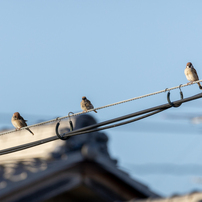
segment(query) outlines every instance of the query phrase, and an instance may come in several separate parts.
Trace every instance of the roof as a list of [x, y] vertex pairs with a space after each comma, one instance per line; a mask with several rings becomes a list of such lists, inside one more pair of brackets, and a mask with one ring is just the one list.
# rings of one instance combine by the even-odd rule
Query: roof
[[[41, 146], [3, 156], [3, 159], [0, 165], [0, 201], [6, 200], [17, 201], [43, 201], [54, 197], [58, 197], [67, 192], [75, 193], [71, 191], [76, 189], [80, 190], [79, 193], [89, 193], [93, 197], [103, 199], [100, 201], [124, 200], [128, 200], [134, 198], [160, 197], [146, 186], [133, 179], [126, 173], [118, 168], [117, 164], [117, 160], [111, 158], [109, 154], [107, 146], [108, 138], [103, 132], [93, 132], [93, 133], [76, 136], [71, 137], [69, 140], [65, 141], [60, 140], [56, 141], [59, 144], [48, 143]], [[77, 117], [74, 121], [75, 129], [94, 124], [96, 123], [95, 119], [91, 116], [85, 114]], [[50, 125], [39, 129], [47, 135], [47, 131], [53, 131], [54, 125]], [[67, 122], [60, 128], [61, 132], [68, 131]], [[29, 136], [24, 129], [22, 132]], [[23, 153], [25, 154], [26, 158], [23, 158]], [[9, 161], [5, 160], [8, 156]], [[77, 197], [78, 193], [73, 196]], [[44, 135], [40, 134], [40, 138]], [[37, 154], [33, 154], [35, 150]], [[52, 149], [48, 147], [51, 145]], [[39, 147], [41, 148], [39, 152]]]

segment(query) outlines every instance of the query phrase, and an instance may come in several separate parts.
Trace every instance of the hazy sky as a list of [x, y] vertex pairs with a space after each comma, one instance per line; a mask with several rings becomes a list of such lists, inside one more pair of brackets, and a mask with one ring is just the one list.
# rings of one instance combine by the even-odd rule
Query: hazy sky
[[[0, 1], [0, 53], [1, 83], [0, 87], [1, 95], [1, 120], [4, 125], [11, 127], [10, 119], [13, 113], [18, 111], [23, 115], [27, 115], [26, 119], [48, 117], [65, 116], [71, 111], [79, 113], [81, 97], [85, 95], [97, 107], [153, 92], [186, 83], [184, 72], [187, 62], [192, 62], [202, 80], [202, 61], [201, 57], [202, 49], [202, 11], [202, 1], [197, 0], [193, 1], [184, 0], [158, 1], [117, 0], [105, 1], [71, 1], [65, 0], [57, 1], [49, 0], [15, 1]], [[110, 138], [110, 153], [119, 160], [119, 165], [134, 177], [150, 187], [154, 191], [163, 195], [179, 194], [193, 191], [197, 189], [202, 191], [202, 184], [198, 183], [202, 173], [196, 173], [194, 168], [187, 171], [187, 165], [202, 165], [201, 161], [202, 151], [201, 146], [202, 141], [200, 125], [193, 125], [187, 117], [196, 114], [202, 114], [200, 99], [183, 105], [179, 108], [169, 110], [160, 114], [130, 125], [106, 131]], [[157, 105], [166, 103], [166, 93], [101, 110], [96, 114], [92, 113], [98, 121], [106, 120]], [[185, 97], [201, 92], [197, 85], [183, 88]], [[179, 92], [176, 90], [171, 92], [171, 100], [179, 99]], [[185, 119], [173, 118], [177, 115]], [[165, 172], [165, 167], [170, 169]], [[163, 172], [157, 171], [162, 168]]]

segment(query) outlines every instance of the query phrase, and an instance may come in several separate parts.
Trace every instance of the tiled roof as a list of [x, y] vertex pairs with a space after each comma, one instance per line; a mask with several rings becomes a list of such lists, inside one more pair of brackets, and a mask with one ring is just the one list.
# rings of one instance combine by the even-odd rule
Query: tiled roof
[[[149, 190], [149, 188], [142, 184], [134, 180], [126, 173], [117, 168], [117, 161], [111, 158], [108, 152], [107, 144], [108, 138], [103, 132], [95, 132], [93, 133], [80, 135], [72, 137], [67, 141], [58, 140], [35, 147], [6, 155], [0, 157], [1, 161], [0, 168], [0, 198], [6, 196], [20, 189], [25, 189], [38, 183], [37, 190], [43, 180], [45, 187], [49, 185], [47, 181], [56, 176], [60, 175], [60, 173], [66, 172], [66, 177], [70, 171], [69, 180], [69, 184], [81, 183], [81, 180], [84, 180], [83, 175], [85, 172], [89, 179], [96, 177], [89, 172], [91, 166], [95, 173], [98, 173], [94, 170], [104, 170], [97, 176], [100, 176], [103, 171], [110, 174], [115, 179], [126, 185], [125, 187], [136, 192], [145, 197], [157, 197], [159, 196]], [[2, 149], [34, 141], [53, 136], [55, 131], [55, 124], [49, 124], [49, 125], [36, 128], [31, 128], [35, 135], [33, 137], [28, 131], [23, 130], [16, 133], [1, 137], [1, 147]], [[75, 129], [96, 123], [94, 119], [88, 115], [82, 115], [73, 120]], [[68, 131], [68, 120], [61, 123], [60, 131]], [[86, 172], [78, 170], [79, 167], [83, 167], [87, 168]], [[101, 183], [102, 179], [104, 179], [99, 177], [93, 180], [97, 180]], [[113, 190], [114, 186], [110, 185]], [[111, 183], [114, 184], [110, 181], [107, 186]], [[54, 185], [54, 180], [51, 181]], [[78, 169], [76, 165], [79, 165]], [[102, 183], [107, 183], [103, 181]]]

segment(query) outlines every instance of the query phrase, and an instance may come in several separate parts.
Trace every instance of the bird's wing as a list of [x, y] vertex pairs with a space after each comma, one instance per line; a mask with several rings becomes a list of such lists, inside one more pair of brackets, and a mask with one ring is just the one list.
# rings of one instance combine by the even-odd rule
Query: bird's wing
[[193, 68], [193, 72], [196, 74], [197, 78], [198, 81], [199, 79], [198, 74], [197, 73], [195, 69], [196, 68]]
[[27, 123], [26, 125], [27, 120], [23, 120], [25, 119], [21, 116], [19, 116], [19, 119], [24, 126], [27, 126]]
[[90, 101], [88, 99], [87, 106], [91, 108], [90, 109], [94, 108], [94, 107]]

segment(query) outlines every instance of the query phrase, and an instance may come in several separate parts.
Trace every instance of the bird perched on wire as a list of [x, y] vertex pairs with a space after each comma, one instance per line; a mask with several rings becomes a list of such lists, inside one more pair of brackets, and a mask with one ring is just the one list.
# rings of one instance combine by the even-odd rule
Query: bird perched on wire
[[[81, 108], [83, 111], [84, 112], [91, 109], [94, 109], [94, 107], [88, 99], [84, 96], [82, 98], [81, 104], [80, 102]], [[98, 111], [94, 110], [95, 113], [98, 113], [96, 112]]]
[[[27, 126], [26, 122], [28, 121], [23, 119], [23, 117], [18, 113], [20, 112], [15, 112], [12, 117], [11, 121], [13, 125], [16, 129], [17, 130], [23, 127], [26, 127]], [[25, 129], [27, 130], [33, 135], [35, 134], [28, 128]]]
[[[198, 81], [199, 79], [199, 78], [196, 71], [191, 62], [188, 62], [186, 67], [184, 71], [185, 74], [188, 81], [191, 81], [188, 83], [193, 83], [194, 81]], [[200, 89], [202, 89], [202, 87], [200, 83], [196, 83], [198, 84]]]

